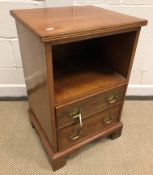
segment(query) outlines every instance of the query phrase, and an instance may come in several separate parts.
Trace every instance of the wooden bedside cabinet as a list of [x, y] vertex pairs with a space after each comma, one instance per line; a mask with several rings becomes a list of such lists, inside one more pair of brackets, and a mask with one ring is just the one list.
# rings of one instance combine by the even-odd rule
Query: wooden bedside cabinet
[[45, 8], [37, 9], [15, 10], [11, 11], [11, 15], [15, 17], [19, 39], [21, 53], [26, 84], [28, 96], [30, 120], [32, 124], [38, 133], [45, 148], [49, 156], [53, 170], [61, 168], [66, 162], [65, 158], [71, 153], [86, 144], [101, 137], [111, 136], [114, 139], [121, 135], [122, 128], [122, 124], [120, 120], [126, 91], [132, 66], [138, 39], [141, 27], [147, 24], [146, 20], [125, 15], [114, 12], [97, 7], [91, 6], [73, 6], [75, 7]]

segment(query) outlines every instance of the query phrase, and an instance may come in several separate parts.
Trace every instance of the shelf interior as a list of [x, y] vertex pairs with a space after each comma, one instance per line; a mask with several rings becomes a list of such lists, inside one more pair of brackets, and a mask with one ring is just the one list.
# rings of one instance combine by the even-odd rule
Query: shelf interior
[[101, 65], [95, 62], [96, 59], [88, 59], [88, 62], [85, 58], [80, 60], [80, 59], [69, 58], [69, 59], [61, 61], [56, 61], [54, 62], [55, 68], [54, 75], [55, 79], [54, 83], [55, 91], [55, 105], [58, 106], [78, 99], [95, 93], [99, 92], [108, 88], [116, 86], [121, 84], [126, 83], [126, 79], [108, 67], [103, 65]]
[[136, 32], [130, 32], [128, 33], [123, 33], [115, 35], [92, 39], [56, 45], [52, 46], [53, 63], [54, 77], [54, 86], [55, 106], [65, 105], [63, 104], [69, 103], [89, 95], [95, 94], [104, 90], [108, 89], [127, 83], [131, 63], [132, 53], [134, 43], [136, 35]]

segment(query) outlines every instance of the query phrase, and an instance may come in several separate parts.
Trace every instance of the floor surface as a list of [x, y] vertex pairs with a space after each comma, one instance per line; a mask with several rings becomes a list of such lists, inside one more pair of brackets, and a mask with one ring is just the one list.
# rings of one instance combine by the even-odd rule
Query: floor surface
[[115, 140], [105, 139], [101, 139], [97, 140], [92, 143], [85, 146], [67, 158], [67, 163], [65, 167], [53, 173], [45, 152], [35, 131], [32, 127], [28, 119], [28, 112], [27, 114], [28, 105], [27, 101], [19, 101], [17, 102], [0, 102], [0, 174], [13, 175], [53, 175], [51, 174], [60, 175], [153, 175], [153, 101], [126, 101], [122, 115], [122, 120], [124, 124], [123, 132], [121, 137]]

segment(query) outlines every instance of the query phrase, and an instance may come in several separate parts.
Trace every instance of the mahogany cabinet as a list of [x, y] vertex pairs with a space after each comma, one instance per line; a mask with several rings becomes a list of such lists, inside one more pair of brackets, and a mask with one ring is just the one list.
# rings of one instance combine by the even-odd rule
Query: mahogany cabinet
[[53, 170], [58, 169], [65, 165], [66, 161], [65, 159], [68, 155], [82, 146], [98, 138], [109, 136], [114, 139], [121, 135], [122, 128], [121, 115], [126, 91], [132, 66], [138, 39], [141, 27], [147, 24], [147, 20], [129, 16], [92, 6], [76, 6], [72, 7], [44, 8], [37, 9], [13, 10], [10, 13], [15, 17], [17, 28], [27, 90], [29, 105], [29, 114], [31, 123], [36, 130], [49, 156]]

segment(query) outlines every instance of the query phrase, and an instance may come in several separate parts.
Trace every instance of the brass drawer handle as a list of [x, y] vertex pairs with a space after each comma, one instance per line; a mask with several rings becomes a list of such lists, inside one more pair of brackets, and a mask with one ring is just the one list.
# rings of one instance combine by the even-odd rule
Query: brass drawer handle
[[113, 120], [113, 115], [111, 115], [104, 117], [104, 118], [102, 122], [105, 124], [110, 124]]
[[107, 96], [107, 102], [111, 104], [115, 103], [117, 101], [118, 97], [119, 96], [115, 94], [111, 94], [108, 98]]
[[71, 141], [72, 139], [72, 141], [77, 139], [81, 136], [82, 132], [81, 133], [80, 129], [76, 129], [72, 130], [72, 133], [68, 136]]
[[77, 108], [73, 108], [73, 110], [69, 113], [69, 117], [73, 119], [77, 119], [79, 115], [80, 113], [81, 115], [82, 108], [80, 107], [75, 107]]

